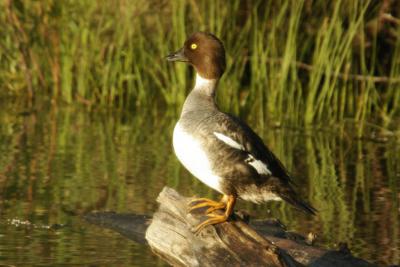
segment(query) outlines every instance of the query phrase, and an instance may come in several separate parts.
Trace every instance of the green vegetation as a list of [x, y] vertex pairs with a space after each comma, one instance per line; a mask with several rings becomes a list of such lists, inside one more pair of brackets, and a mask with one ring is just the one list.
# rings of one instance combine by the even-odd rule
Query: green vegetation
[[[151, 214], [157, 207], [154, 199], [166, 184], [185, 194], [219, 198], [216, 193], [188, 174], [172, 155], [171, 135], [176, 116], [193, 82], [193, 71], [184, 64], [170, 64], [163, 59], [165, 55], [181, 47], [188, 34], [200, 30], [212, 32], [224, 41], [227, 53], [227, 71], [221, 83], [218, 99], [223, 108], [245, 117], [293, 173], [300, 190], [320, 211], [317, 218], [305, 217], [280, 202], [258, 205], [240, 202], [251, 214], [265, 219], [267, 207], [272, 207], [272, 217], [278, 217], [292, 229], [306, 233], [312, 230], [321, 235], [321, 243], [331, 245], [346, 240], [355, 254], [383, 264], [392, 264], [399, 261], [399, 178], [399, 141], [387, 138], [391, 135], [400, 136], [400, 1], [300, 0], [296, 1], [190, 0], [159, 1], [155, 0], [62, 0], [0, 0], [0, 164], [0, 208], [5, 218], [19, 218], [46, 224], [75, 224], [72, 214], [81, 214], [94, 209]], [[104, 253], [119, 251], [128, 257], [120, 265], [132, 265], [137, 253], [123, 241], [113, 243], [110, 250], [109, 240], [98, 241], [102, 234], [73, 228], [73, 243], [69, 238], [71, 230], [55, 232], [61, 239], [45, 236], [27, 240], [24, 232], [0, 222], [0, 232], [6, 233], [0, 251], [20, 257], [22, 248], [29, 242], [28, 256], [19, 261], [42, 262], [40, 256], [59, 257], [57, 262], [64, 263], [78, 251], [91, 251], [83, 240], [92, 240], [95, 248], [104, 243]], [[373, 132], [377, 138], [388, 142], [376, 143], [335, 135], [345, 128], [360, 137]], [[267, 123], [276, 126], [294, 126], [295, 131], [285, 127], [275, 130], [262, 131]], [[311, 126], [324, 131], [299, 133], [296, 128]], [[128, 111], [140, 109], [135, 117]], [[82, 255], [82, 262], [86, 262], [88, 255]], [[44, 254], [36, 254], [38, 246]], [[104, 255], [100, 249], [95, 255]], [[147, 254], [144, 258], [155, 259]]]
[[213, 32], [225, 42], [227, 52], [228, 70], [221, 84], [219, 100], [224, 108], [251, 117], [259, 126], [268, 121], [276, 125], [342, 125], [347, 121], [358, 126], [356, 132], [361, 137], [366, 126], [371, 123], [396, 133], [400, 105], [400, 3], [395, 1], [301, 1], [199, 1], [187, 0], [168, 1], [126, 0], [108, 1], [73, 0], [67, 1], [48, 0], [38, 1], [6, 0], [0, 4], [0, 74], [1, 94], [28, 99], [46, 98], [54, 103], [82, 103], [88, 106], [116, 107], [122, 109], [141, 107], [179, 108], [192, 83], [192, 72], [183, 64], [168, 64], [162, 57], [181, 46], [187, 35], [194, 31], [203, 30]]

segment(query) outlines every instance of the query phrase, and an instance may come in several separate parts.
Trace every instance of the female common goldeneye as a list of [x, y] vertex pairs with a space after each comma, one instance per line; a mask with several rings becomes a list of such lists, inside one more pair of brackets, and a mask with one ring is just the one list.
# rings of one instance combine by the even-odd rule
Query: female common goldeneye
[[[225, 51], [222, 42], [216, 37], [210, 33], [198, 32], [190, 36], [185, 42], [183, 48], [167, 56], [167, 61], [179, 61], [186, 62], [192, 65], [196, 72], [196, 80], [195, 85], [185, 101], [181, 115], [174, 129], [173, 138], [173, 144], [176, 156], [188, 171], [208, 186], [224, 195], [219, 202], [203, 198], [195, 199], [191, 204], [190, 211], [207, 206], [206, 214], [209, 218], [195, 228], [196, 233], [206, 226], [227, 221], [232, 212], [237, 198], [258, 203], [274, 200], [284, 200], [303, 211], [313, 215], [317, 212], [311, 205], [301, 199], [292, 186], [291, 177], [283, 165], [250, 127], [236, 117], [220, 111], [215, 101], [215, 94], [219, 80], [225, 71]], [[216, 210], [226, 210], [222, 215], [213, 213]]]

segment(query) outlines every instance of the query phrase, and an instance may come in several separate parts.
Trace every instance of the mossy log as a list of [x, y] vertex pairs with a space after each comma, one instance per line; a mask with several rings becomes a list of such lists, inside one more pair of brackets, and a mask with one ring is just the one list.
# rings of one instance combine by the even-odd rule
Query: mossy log
[[137, 242], [142, 243], [147, 242], [153, 251], [155, 253], [172, 265], [177, 266], [308, 266], [335, 267], [340, 266], [365, 267], [376, 266], [366, 261], [353, 257], [348, 249], [344, 246], [338, 250], [330, 250], [312, 245], [312, 241], [295, 233], [287, 232], [282, 224], [273, 220], [261, 220], [249, 222], [247, 217], [234, 214], [232, 219], [227, 222], [212, 226], [208, 226], [196, 235], [191, 229], [205, 219], [201, 210], [196, 214], [188, 213], [189, 202], [194, 198], [183, 197], [173, 189], [165, 187], [156, 200], [161, 204], [159, 208], [152, 218], [143, 215], [123, 214], [118, 214], [110, 212], [92, 213], [85, 216], [88, 221], [101, 226], [112, 229]]

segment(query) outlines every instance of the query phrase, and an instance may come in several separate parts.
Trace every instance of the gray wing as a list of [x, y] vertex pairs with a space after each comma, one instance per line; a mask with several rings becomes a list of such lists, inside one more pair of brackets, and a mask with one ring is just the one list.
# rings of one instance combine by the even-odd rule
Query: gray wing
[[220, 141], [233, 148], [245, 151], [250, 157], [248, 163], [252, 163], [251, 166], [256, 169], [258, 167], [258, 171], [263, 169], [261, 164], [265, 165], [269, 173], [264, 173], [265, 175], [276, 177], [286, 182], [292, 182], [288, 172], [281, 162], [268, 148], [261, 139], [252, 129], [239, 119], [231, 115], [225, 113], [217, 114], [218, 118], [218, 122], [215, 126], [214, 134]]
[[[288, 172], [280, 161], [268, 148], [261, 139], [252, 129], [239, 119], [226, 113], [219, 113], [213, 119], [214, 123], [211, 129], [207, 129], [209, 135], [211, 130], [219, 145], [224, 145], [226, 153], [222, 155], [227, 155], [229, 164], [225, 164], [229, 173], [229, 166], [234, 165], [233, 169], [238, 168], [237, 166], [246, 166], [243, 168], [239, 167], [241, 172], [236, 176], [232, 174], [235, 181], [244, 184], [253, 181], [260, 186], [269, 188], [268, 190], [277, 194], [284, 200], [305, 213], [315, 215], [316, 209], [300, 198], [291, 185], [293, 182]], [[220, 158], [224, 166], [224, 159], [218, 154], [215, 159], [217, 162]]]

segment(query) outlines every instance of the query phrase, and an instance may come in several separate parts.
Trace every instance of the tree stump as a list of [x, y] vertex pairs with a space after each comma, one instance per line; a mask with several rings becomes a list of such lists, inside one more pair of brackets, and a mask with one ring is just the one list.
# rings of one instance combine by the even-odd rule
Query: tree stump
[[336, 267], [340, 266], [365, 267], [377, 266], [361, 259], [355, 258], [345, 246], [340, 250], [330, 250], [308, 244], [308, 240], [300, 235], [286, 231], [284, 226], [273, 220], [248, 222], [246, 218], [235, 214], [228, 222], [206, 227], [197, 235], [193, 233], [192, 229], [206, 218], [201, 210], [194, 214], [188, 212], [189, 203], [193, 198], [183, 197], [171, 188], [165, 187], [156, 199], [161, 205], [152, 218], [141, 215], [116, 214], [107, 212], [99, 213], [92, 213], [85, 216], [87, 220], [98, 225], [112, 229], [139, 243], [144, 243], [144, 235], [152, 251], [169, 263], [175, 266], [309, 266]]

